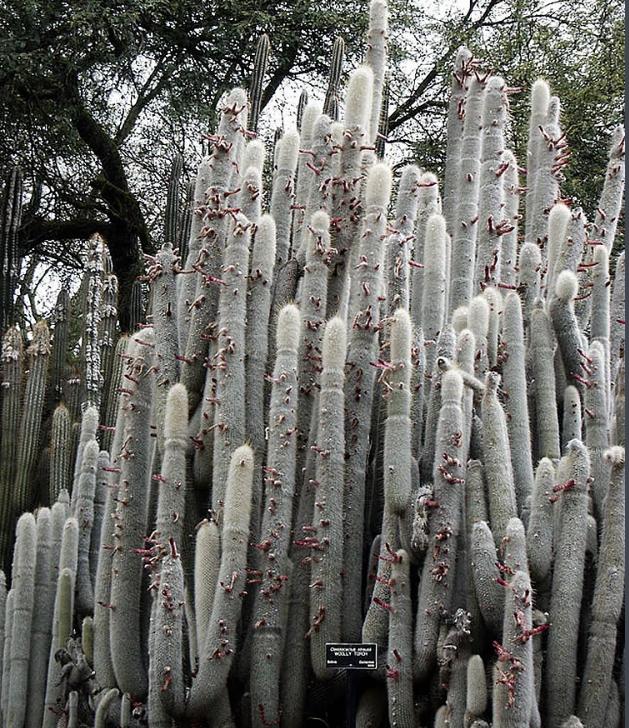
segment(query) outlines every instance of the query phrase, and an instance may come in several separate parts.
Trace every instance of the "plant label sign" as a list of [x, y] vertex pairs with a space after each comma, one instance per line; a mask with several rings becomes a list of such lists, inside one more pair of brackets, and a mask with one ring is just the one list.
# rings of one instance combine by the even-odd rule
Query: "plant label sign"
[[373, 643], [326, 643], [326, 667], [330, 669], [356, 669], [373, 670], [377, 669], [377, 645]]

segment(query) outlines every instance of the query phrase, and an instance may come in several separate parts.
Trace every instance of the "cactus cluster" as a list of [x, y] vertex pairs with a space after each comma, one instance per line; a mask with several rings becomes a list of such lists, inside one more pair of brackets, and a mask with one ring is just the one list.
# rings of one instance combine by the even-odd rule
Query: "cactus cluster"
[[[617, 726], [623, 710], [624, 476], [624, 253], [610, 263], [623, 190], [624, 136], [615, 134], [596, 220], [561, 199], [562, 168], [569, 158], [558, 102], [543, 80], [533, 85], [525, 178], [508, 146], [509, 87], [461, 47], [454, 61], [444, 185], [428, 170], [409, 164], [395, 183], [383, 152], [381, 110], [386, 104], [388, 11], [384, 0], [372, 0], [365, 64], [350, 74], [345, 97], [341, 91], [343, 42], [335, 42], [325, 105], [301, 99], [297, 127], [278, 136], [272, 160], [255, 135], [270, 39], [262, 36], [249, 92], [235, 88], [222, 104], [217, 131], [179, 210], [181, 158], [173, 163], [162, 246], [135, 287], [134, 329], [128, 337], [116, 331], [116, 282], [103, 241], [92, 240], [83, 284], [74, 301], [62, 293], [51, 327], [42, 320], [29, 335], [11, 326], [2, 342], [0, 476], [0, 712], [7, 728], [174, 726], [261, 728], [311, 725], [407, 728], [551, 728]], [[326, 642], [376, 643], [378, 669], [357, 673], [326, 666]], [[80, 310], [81, 341], [69, 343], [71, 305]]]

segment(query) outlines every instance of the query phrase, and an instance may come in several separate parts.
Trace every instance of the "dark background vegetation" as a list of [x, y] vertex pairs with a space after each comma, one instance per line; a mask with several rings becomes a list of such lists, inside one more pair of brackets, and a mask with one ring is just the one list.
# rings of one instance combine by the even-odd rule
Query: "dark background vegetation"
[[[271, 137], [278, 118], [295, 115], [281, 107], [287, 98], [293, 102], [301, 85], [322, 97], [331, 45], [340, 33], [346, 44], [345, 75], [361, 61], [368, 13], [367, 0], [146, 0], [6, 0], [0, 7], [0, 173], [18, 164], [24, 173], [26, 201], [18, 242], [23, 260], [20, 302], [31, 318], [38, 316], [36, 289], [47, 281], [52, 270], [62, 282], [82, 267], [83, 240], [96, 231], [107, 240], [123, 290], [140, 270], [141, 251], [153, 252], [160, 243], [169, 164], [176, 151], [184, 154], [188, 177], [199, 159], [201, 134], [213, 128], [216, 105], [226, 88], [248, 84], [257, 37], [265, 31], [270, 37], [272, 52], [263, 98], [262, 135]], [[409, 159], [440, 174], [444, 165], [447, 92], [453, 55], [462, 42], [522, 93], [511, 95], [511, 146], [524, 164], [530, 83], [544, 76], [563, 103], [562, 124], [573, 150], [562, 191], [593, 216], [602, 184], [611, 129], [623, 120], [624, 4], [619, 0], [473, 0], [468, 3], [391, 0], [389, 154], [396, 166]]]

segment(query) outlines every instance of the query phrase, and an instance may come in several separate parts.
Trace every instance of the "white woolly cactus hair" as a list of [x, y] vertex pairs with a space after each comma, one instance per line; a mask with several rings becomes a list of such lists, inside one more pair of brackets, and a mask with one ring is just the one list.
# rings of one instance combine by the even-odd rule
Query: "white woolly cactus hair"
[[392, 175], [390, 167], [387, 163], [382, 162], [378, 162], [371, 167], [367, 180], [366, 193], [366, 201], [367, 207], [386, 207], [390, 198], [392, 182]]
[[371, 109], [373, 86], [373, 72], [369, 66], [361, 66], [353, 72], [350, 76], [346, 94], [345, 125], [348, 129], [359, 128], [365, 130], [368, 122]]

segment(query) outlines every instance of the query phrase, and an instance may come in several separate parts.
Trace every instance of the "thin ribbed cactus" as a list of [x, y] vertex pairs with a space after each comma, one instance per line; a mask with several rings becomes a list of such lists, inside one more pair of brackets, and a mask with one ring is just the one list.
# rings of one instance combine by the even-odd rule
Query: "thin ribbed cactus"
[[266, 74], [270, 49], [270, 41], [268, 35], [262, 34], [258, 40], [248, 95], [249, 99], [249, 113], [248, 126], [251, 131], [257, 132], [258, 121], [262, 102], [262, 98], [264, 86], [264, 78]]
[[336, 118], [332, 113], [334, 103], [338, 108], [339, 96], [339, 87], [345, 51], [345, 44], [343, 38], [339, 36], [335, 38], [331, 53], [330, 62], [330, 68], [325, 98], [323, 106], [323, 112], [332, 118]]
[[22, 173], [19, 167], [14, 167], [8, 175], [2, 197], [2, 206], [0, 222], [0, 332], [4, 332], [8, 325], [14, 323], [13, 318], [14, 295], [19, 276], [19, 264], [18, 233], [22, 219], [22, 194], [23, 182]]
[[171, 165], [168, 184], [166, 201], [164, 225], [163, 240], [165, 244], [170, 243], [174, 248], [179, 237], [178, 233], [179, 211], [181, 191], [181, 177], [183, 169], [183, 157], [179, 154], [175, 154]]
[[47, 372], [50, 355], [50, 340], [48, 328], [43, 320], [34, 325], [32, 340], [27, 352], [30, 360], [30, 368], [23, 399], [29, 405], [23, 409], [17, 442], [15, 481], [13, 492], [13, 516], [16, 517], [30, 506], [35, 497], [34, 486], [32, 477], [38, 451], [39, 438], [46, 386]]

